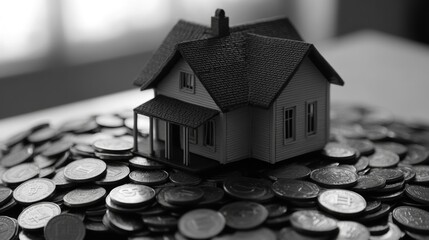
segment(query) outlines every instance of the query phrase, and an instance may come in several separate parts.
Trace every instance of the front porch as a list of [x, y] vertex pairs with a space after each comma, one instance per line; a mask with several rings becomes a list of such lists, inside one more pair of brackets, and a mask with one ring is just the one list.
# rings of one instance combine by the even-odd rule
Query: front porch
[[[217, 167], [220, 165], [218, 161], [190, 152], [189, 146], [190, 140], [190, 132], [208, 121], [219, 113], [218, 111], [191, 104], [175, 99], [160, 95], [145, 103], [134, 109], [134, 152], [141, 156], [158, 161], [170, 166], [187, 171], [196, 172], [203, 172]], [[149, 136], [142, 141], [138, 142], [138, 114], [144, 115], [149, 117]], [[155, 120], [162, 120], [164, 129], [163, 137], [164, 142], [154, 135]]]

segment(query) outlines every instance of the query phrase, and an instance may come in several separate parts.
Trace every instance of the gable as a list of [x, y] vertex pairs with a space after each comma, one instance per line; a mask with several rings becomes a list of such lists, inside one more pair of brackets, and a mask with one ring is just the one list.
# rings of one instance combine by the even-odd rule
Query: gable
[[193, 73], [193, 71], [183, 58], [180, 58], [177, 62], [172, 68], [170, 72], [162, 79], [158, 83], [155, 87], [157, 95], [162, 95], [177, 99], [186, 102], [217, 110], [219, 110], [219, 108], [204, 86], [199, 79], [195, 79], [195, 91], [192, 95], [192, 93], [183, 92], [180, 88], [180, 72], [184, 71], [188, 73]]

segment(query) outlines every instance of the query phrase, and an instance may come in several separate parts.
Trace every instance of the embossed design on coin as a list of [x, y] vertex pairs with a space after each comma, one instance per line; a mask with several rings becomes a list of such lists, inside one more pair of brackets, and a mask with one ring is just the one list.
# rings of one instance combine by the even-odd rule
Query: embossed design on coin
[[369, 156], [369, 166], [373, 168], [387, 168], [396, 166], [399, 162], [399, 157], [396, 153], [386, 150], [381, 149], [377, 149], [375, 153], [373, 155]]
[[225, 226], [225, 219], [221, 213], [208, 209], [197, 209], [186, 213], [179, 220], [178, 228], [181, 233], [185, 236], [194, 239], [206, 239], [211, 238], [217, 235], [222, 231]]
[[21, 228], [27, 230], [35, 230], [42, 229], [47, 223], [51, 218], [61, 213], [61, 209], [57, 204], [49, 202], [41, 202], [29, 206], [22, 211], [18, 218], [18, 222]]
[[15, 238], [18, 231], [17, 223], [15, 222], [16, 220], [6, 216], [0, 216], [0, 239], [5, 240], [10, 240], [17, 239]]
[[71, 207], [82, 207], [89, 206], [103, 199], [106, 194], [106, 190], [105, 189], [101, 187], [92, 186], [89, 186], [85, 187], [81, 187], [73, 190], [68, 193], [63, 197], [64, 203], [66, 206]]
[[407, 206], [400, 206], [402, 207], [398, 207], [393, 210], [393, 217], [396, 222], [403, 227], [411, 231], [425, 233], [429, 233], [429, 212], [418, 208]]
[[319, 187], [315, 184], [310, 182], [298, 180], [280, 179], [272, 184], [272, 189], [276, 195], [282, 198], [289, 200], [309, 200], [316, 199], [319, 193]]
[[429, 166], [425, 165], [417, 165], [419, 166], [414, 166], [414, 169], [416, 173], [416, 175], [414, 179], [415, 182], [420, 183], [429, 183]]
[[338, 228], [337, 221], [322, 214], [321, 212], [313, 210], [302, 210], [293, 213], [290, 220], [293, 227], [298, 231], [309, 234], [331, 234], [336, 232]]
[[107, 167], [106, 163], [101, 160], [90, 158], [85, 158], [83, 159], [77, 160], [70, 163], [65, 167], [64, 172], [64, 177], [68, 180], [74, 182], [90, 182], [102, 176], [106, 171]]
[[415, 201], [424, 204], [429, 204], [429, 187], [424, 186], [412, 185], [407, 185], [406, 188], [406, 195]]
[[259, 204], [254, 202], [240, 201], [241, 202], [236, 202], [228, 204], [222, 207], [219, 211], [226, 219], [226, 225], [234, 229], [240, 230], [249, 229], [256, 227], [262, 224], [266, 220], [268, 216], [268, 212], [265, 207]]
[[323, 186], [328, 187], [349, 187], [355, 185], [357, 181], [357, 174], [349, 170], [343, 168], [335, 167], [326, 167], [314, 170], [313, 170], [310, 176], [312, 180], [318, 183]]
[[274, 195], [271, 189], [271, 183], [267, 180], [254, 178], [244, 177], [234, 177], [230, 178], [227, 178], [224, 183], [224, 189], [226, 193], [235, 198], [245, 200], [261, 201], [265, 201], [271, 199]]
[[45, 200], [53, 194], [56, 188], [55, 184], [52, 180], [43, 178], [38, 178], [36, 179], [28, 180], [20, 185], [14, 190], [13, 195], [14, 199], [18, 202], [22, 204], [29, 204]]
[[35, 165], [31, 163], [23, 163], [25, 164], [20, 164], [9, 169], [4, 172], [2, 176], [2, 181], [7, 184], [10, 185], [15, 185], [15, 186], [27, 180], [37, 177], [39, 173], [39, 168]]
[[146, 203], [153, 200], [155, 196], [155, 190], [150, 187], [142, 185], [132, 184], [125, 184], [115, 188], [111, 190], [110, 195], [112, 201], [117, 204], [123, 206], [138, 206]]
[[129, 167], [122, 163], [108, 163], [105, 177], [97, 181], [96, 180], [96, 184], [103, 185], [109, 185], [116, 184], [126, 179], [129, 175], [130, 171]]
[[336, 224], [339, 228], [339, 232], [337, 238], [336, 236], [336, 240], [366, 240], [370, 239], [370, 233], [367, 228], [363, 225], [359, 223], [351, 221], [340, 221]]
[[364, 198], [360, 195], [352, 191], [345, 190], [339, 189], [335, 189], [331, 190], [327, 190], [321, 193], [318, 197], [318, 201], [321, 208], [330, 213], [341, 216], [351, 216], [356, 215], [364, 211], [366, 207], [366, 202]]

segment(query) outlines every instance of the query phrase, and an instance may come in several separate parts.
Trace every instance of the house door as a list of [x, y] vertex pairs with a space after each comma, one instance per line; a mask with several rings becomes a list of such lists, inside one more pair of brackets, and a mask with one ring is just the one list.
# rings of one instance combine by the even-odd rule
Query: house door
[[176, 124], [172, 124], [171, 122], [171, 146], [180, 148], [181, 147], [180, 140], [180, 126]]

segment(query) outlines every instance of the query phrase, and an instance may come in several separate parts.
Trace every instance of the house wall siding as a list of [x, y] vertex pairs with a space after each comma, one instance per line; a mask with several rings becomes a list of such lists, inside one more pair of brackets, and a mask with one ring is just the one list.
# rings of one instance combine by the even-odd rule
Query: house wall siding
[[[274, 114], [275, 118], [273, 123], [276, 124], [275, 141], [275, 162], [279, 161], [299, 155], [310, 151], [314, 151], [323, 148], [326, 142], [327, 132], [327, 119], [329, 116], [327, 103], [329, 91], [329, 83], [313, 63], [310, 59], [306, 58], [288, 85], [279, 96], [274, 104], [276, 113]], [[295, 141], [285, 144], [283, 138], [283, 114], [284, 108], [295, 107], [296, 111]], [[305, 109], [307, 101], [317, 101], [317, 129], [315, 135], [307, 136], [306, 129], [306, 114]]]
[[177, 63], [165, 77], [160, 81], [156, 87], [156, 93], [164, 95], [173, 98], [186, 102], [194, 104], [213, 109], [219, 110], [219, 108], [214, 101], [207, 91], [198, 78], [196, 79], [195, 84], [195, 93], [188, 93], [180, 90], [180, 72], [182, 71], [190, 73], [194, 73], [193, 72], [189, 65], [181, 58]]
[[272, 108], [268, 109], [264, 109], [256, 107], [250, 107], [250, 112], [251, 116], [249, 119], [252, 121], [251, 126], [251, 137], [250, 135], [251, 147], [250, 152], [252, 157], [263, 161], [270, 162], [272, 157], [270, 151], [272, 145], [271, 141], [272, 117]]
[[251, 128], [250, 116], [249, 107], [243, 107], [224, 114], [226, 122], [226, 145], [225, 143], [226, 151], [226, 162], [231, 162], [243, 159], [249, 157], [250, 153], [249, 144]]

